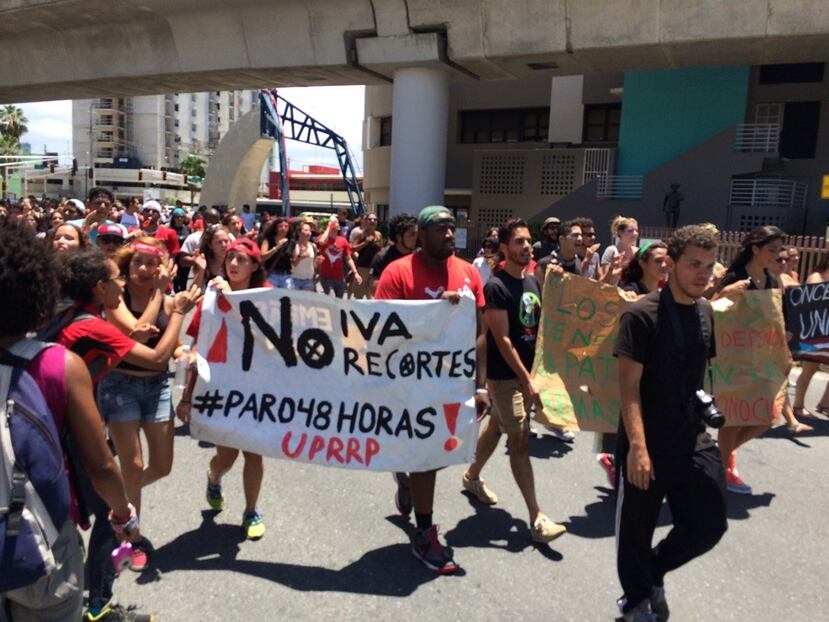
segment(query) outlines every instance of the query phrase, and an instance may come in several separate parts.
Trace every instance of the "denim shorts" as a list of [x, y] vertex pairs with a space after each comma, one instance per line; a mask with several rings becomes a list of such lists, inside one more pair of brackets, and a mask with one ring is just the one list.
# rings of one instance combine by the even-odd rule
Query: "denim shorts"
[[307, 291], [316, 291], [316, 287], [313, 278], [304, 279], [293, 277], [293, 289]]
[[171, 420], [173, 415], [170, 384], [166, 372], [150, 377], [139, 377], [113, 372], [103, 377], [98, 386], [98, 405], [104, 421], [111, 423], [137, 421], [143, 424], [167, 422]]
[[269, 275], [268, 280], [274, 287], [278, 288], [293, 289], [293, 285], [292, 278], [290, 274], [281, 274], [273, 273]]

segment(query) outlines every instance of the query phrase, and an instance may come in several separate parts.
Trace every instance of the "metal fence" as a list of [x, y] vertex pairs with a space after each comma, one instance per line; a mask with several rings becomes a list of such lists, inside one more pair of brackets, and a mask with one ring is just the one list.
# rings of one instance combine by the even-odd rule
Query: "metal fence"
[[643, 176], [639, 175], [605, 175], [597, 178], [597, 198], [611, 200], [637, 200], [641, 199], [643, 187]]
[[[799, 274], [802, 282], [813, 271], [829, 247], [825, 238], [818, 236], [804, 236], [786, 235], [783, 241], [785, 246], [798, 249], [800, 257], [798, 264], [795, 268]], [[720, 231], [720, 245], [718, 251], [718, 260], [727, 267], [740, 251], [743, 239], [748, 235], [744, 232], [732, 231]], [[673, 229], [662, 227], [640, 227], [640, 237], [644, 239], [657, 239], [666, 240], [673, 234]]]
[[777, 153], [779, 149], [780, 125], [775, 123], [756, 123], [754, 124], [740, 124], [736, 126], [734, 150], [739, 152]]

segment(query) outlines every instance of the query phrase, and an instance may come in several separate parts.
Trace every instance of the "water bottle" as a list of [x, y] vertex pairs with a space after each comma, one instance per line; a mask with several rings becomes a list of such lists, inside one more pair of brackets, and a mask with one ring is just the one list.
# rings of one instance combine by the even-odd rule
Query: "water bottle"
[[176, 366], [174, 382], [174, 389], [178, 391], [183, 391], [186, 385], [187, 375], [187, 370], [190, 364], [190, 351], [191, 349], [189, 345], [184, 345], [182, 348], [182, 353], [176, 360]]

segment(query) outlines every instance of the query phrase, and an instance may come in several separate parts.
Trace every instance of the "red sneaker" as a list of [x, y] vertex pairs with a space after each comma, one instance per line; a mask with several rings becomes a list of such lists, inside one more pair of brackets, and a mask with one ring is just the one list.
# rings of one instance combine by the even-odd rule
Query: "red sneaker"
[[597, 462], [605, 472], [608, 480], [609, 486], [615, 490], [617, 482], [616, 471], [614, 456], [608, 453], [599, 453], [596, 457]]

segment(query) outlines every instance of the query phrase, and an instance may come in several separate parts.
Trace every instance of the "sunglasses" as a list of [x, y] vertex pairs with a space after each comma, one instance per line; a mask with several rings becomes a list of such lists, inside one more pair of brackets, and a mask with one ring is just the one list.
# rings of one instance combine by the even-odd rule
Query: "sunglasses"
[[376, 218], [369, 218], [368, 217], [367, 222], [378, 222], [378, 219]]
[[105, 235], [103, 236], [98, 236], [99, 241], [104, 244], [123, 245], [124, 243], [124, 239], [117, 236], [113, 236]]

